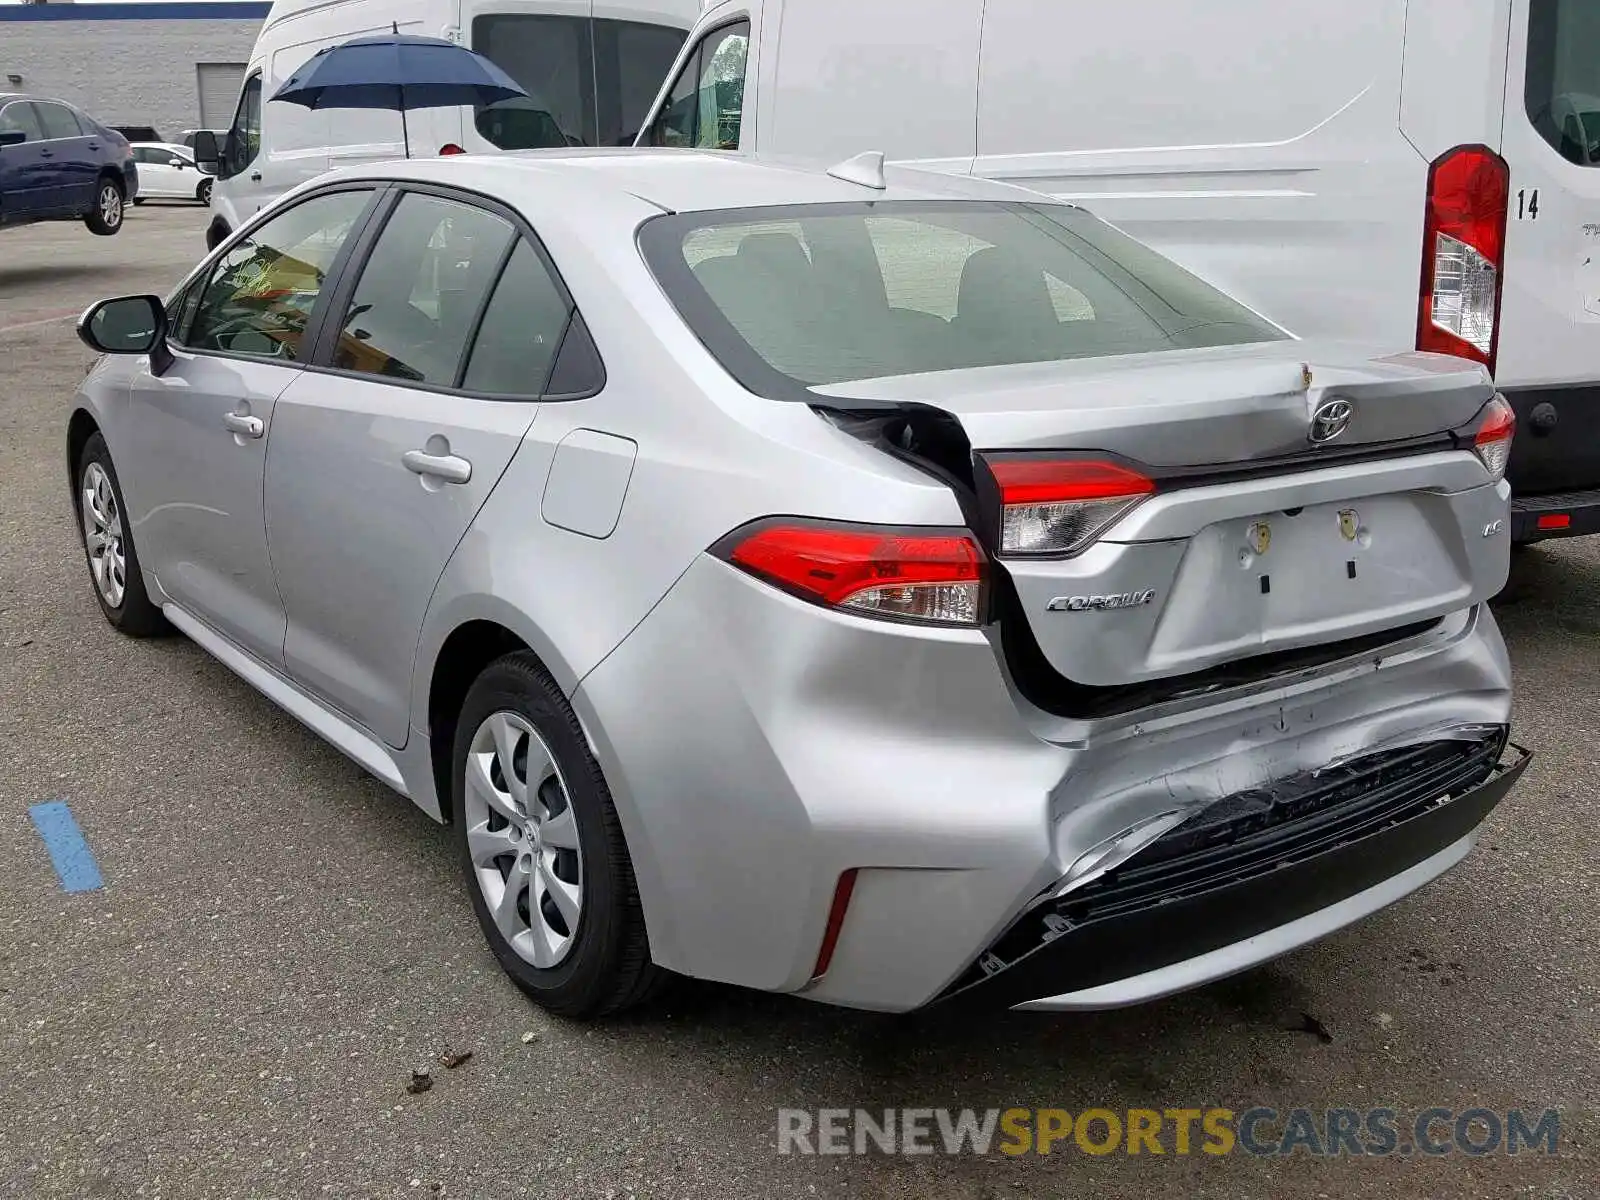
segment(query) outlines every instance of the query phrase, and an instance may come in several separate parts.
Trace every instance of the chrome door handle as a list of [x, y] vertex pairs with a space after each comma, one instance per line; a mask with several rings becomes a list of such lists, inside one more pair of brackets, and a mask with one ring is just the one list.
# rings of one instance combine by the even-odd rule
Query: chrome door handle
[[438, 455], [415, 449], [403, 453], [402, 463], [409, 470], [421, 476], [430, 477], [454, 484], [465, 484], [470, 480], [472, 471], [471, 462], [458, 456], [449, 454]]
[[235, 413], [229, 413], [224, 416], [223, 424], [232, 432], [238, 435], [254, 439], [262, 437], [265, 429], [264, 423], [259, 417]]

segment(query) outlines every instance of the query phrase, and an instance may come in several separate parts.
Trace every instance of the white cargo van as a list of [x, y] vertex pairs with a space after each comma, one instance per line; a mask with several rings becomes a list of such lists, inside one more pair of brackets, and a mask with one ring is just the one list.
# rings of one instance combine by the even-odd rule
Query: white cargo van
[[1012, 182], [1078, 201], [1297, 333], [1412, 343], [1488, 363], [1521, 421], [1511, 465], [1518, 542], [1600, 529], [1600, 0], [1232, 0], [1220, 5], [1171, 0], [1089, 5], [1050, 0], [721, 0], [702, 13], [653, 109], [641, 143], [752, 149], [834, 160], [863, 151]]
[[531, 96], [478, 109], [427, 109], [407, 114], [407, 133], [412, 155], [571, 145], [622, 145], [632, 143], [646, 112], [701, 6], [698, 0], [275, 0], [255, 43], [232, 126], [220, 150], [208, 244], [214, 246], [269, 201], [306, 179], [341, 165], [402, 156], [402, 120], [397, 112], [330, 108], [315, 111], [269, 99], [317, 51], [357, 36], [393, 31], [447, 38], [482, 53], [508, 72]]

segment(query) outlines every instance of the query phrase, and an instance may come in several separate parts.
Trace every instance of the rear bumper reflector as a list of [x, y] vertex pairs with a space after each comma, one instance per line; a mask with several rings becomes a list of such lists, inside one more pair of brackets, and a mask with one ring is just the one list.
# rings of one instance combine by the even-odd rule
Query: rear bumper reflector
[[1511, 535], [1514, 542], [1530, 542], [1552, 537], [1600, 534], [1600, 489], [1590, 491], [1528, 496], [1513, 495], [1511, 507]]
[[1499, 729], [1473, 740], [1441, 741], [1384, 752], [1217, 801], [1099, 880], [1028, 911], [943, 994], [989, 1005], [1012, 1006], [1046, 996], [1095, 988], [1207, 954], [1331, 907], [1420, 863], [1472, 833], [1518, 780], [1530, 757]]
[[822, 941], [812, 976], [813, 981], [823, 976], [829, 968], [852, 896], [857, 876], [857, 869], [851, 868], [842, 873], [837, 882], [829, 912]]

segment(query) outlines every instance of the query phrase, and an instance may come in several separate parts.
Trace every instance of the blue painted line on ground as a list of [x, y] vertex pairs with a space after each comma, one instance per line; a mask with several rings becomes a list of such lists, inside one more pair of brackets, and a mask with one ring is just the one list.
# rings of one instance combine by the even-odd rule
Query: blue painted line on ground
[[93, 855], [66, 803], [57, 800], [30, 806], [30, 817], [44, 842], [64, 890], [70, 894], [103, 888], [103, 880]]

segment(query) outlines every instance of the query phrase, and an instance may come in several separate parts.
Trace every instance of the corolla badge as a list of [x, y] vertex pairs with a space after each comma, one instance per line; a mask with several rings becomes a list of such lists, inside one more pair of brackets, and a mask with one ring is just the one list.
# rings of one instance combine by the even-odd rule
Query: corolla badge
[[1145, 589], [1136, 591], [1115, 594], [1093, 595], [1059, 596], [1053, 598], [1046, 604], [1046, 610], [1072, 612], [1113, 610], [1143, 606], [1152, 602], [1156, 594], [1154, 590]]
[[1321, 444], [1335, 440], [1346, 431], [1354, 415], [1353, 405], [1348, 400], [1334, 399], [1321, 404], [1312, 414], [1308, 438], [1312, 443]]

